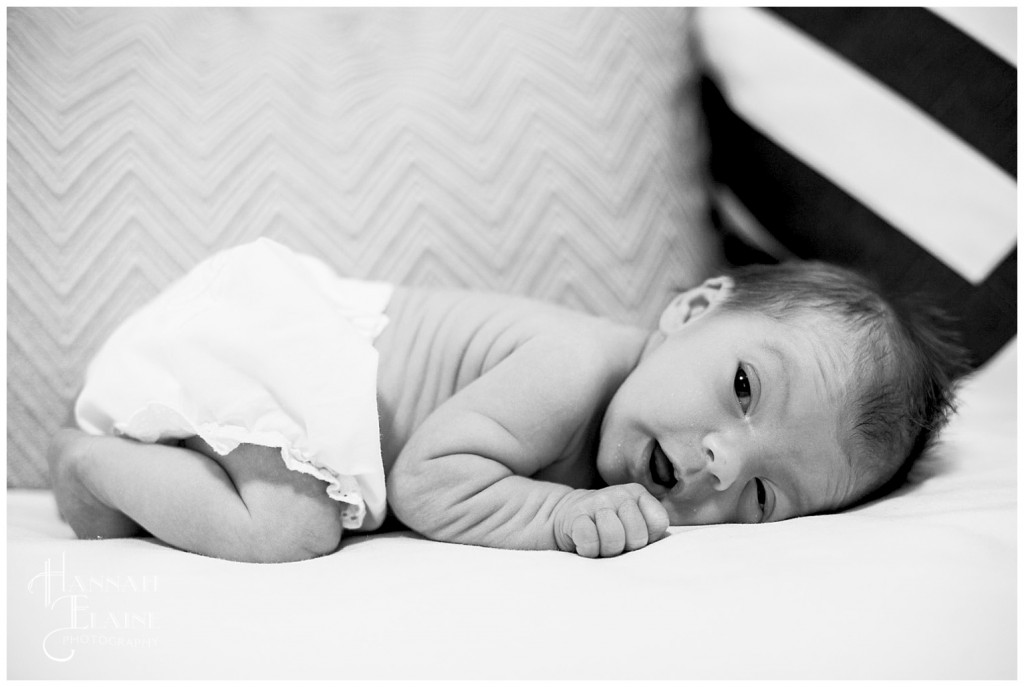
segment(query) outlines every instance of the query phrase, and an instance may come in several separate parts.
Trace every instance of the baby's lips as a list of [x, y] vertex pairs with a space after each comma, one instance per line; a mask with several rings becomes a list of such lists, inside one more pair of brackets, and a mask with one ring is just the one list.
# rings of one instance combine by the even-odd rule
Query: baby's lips
[[664, 489], [666, 493], [673, 491], [679, 483], [679, 471], [676, 465], [656, 440], [652, 448], [651, 456], [648, 463], [648, 468], [652, 479], [656, 484]]
[[669, 492], [655, 481], [651, 472], [650, 466], [653, 455], [654, 447], [656, 443], [655, 439], [651, 438], [648, 442], [645, 447], [639, 463], [639, 483], [643, 486], [655, 497], [659, 499]]

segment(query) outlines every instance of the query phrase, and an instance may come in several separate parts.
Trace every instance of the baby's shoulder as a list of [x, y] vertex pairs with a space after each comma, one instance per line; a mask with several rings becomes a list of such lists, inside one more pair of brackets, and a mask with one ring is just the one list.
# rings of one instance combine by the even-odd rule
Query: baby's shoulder
[[549, 302], [520, 296], [479, 291], [403, 288], [397, 289], [387, 312], [392, 321], [377, 344], [405, 362], [416, 358], [420, 348], [434, 361], [454, 356], [463, 370], [481, 374], [516, 353], [520, 362], [537, 364], [541, 368], [551, 367], [544, 360], [561, 364], [570, 372], [593, 375], [635, 363], [646, 337], [643, 330]]
[[618, 385], [635, 368], [647, 337], [644, 330], [547, 302], [520, 298], [516, 320], [512, 327], [516, 332], [517, 346], [508, 358], [537, 385], [555, 386], [564, 394], [581, 401], [586, 397], [601, 398]]
[[551, 359], [568, 369], [582, 373], [599, 374], [613, 374], [622, 369], [634, 367], [645, 340], [645, 335], [641, 330], [617, 324], [605, 319], [582, 315], [578, 318], [560, 317], [552, 318], [532, 330], [526, 343], [535, 347], [540, 355]]
[[635, 366], [647, 337], [645, 331], [543, 301], [494, 293], [401, 288], [397, 289], [387, 312], [389, 323], [374, 344], [380, 354], [378, 370], [378, 397], [383, 408], [401, 409], [392, 425], [394, 455], [419, 424], [449, 399], [459, 396], [479, 412], [488, 412], [505, 426], [519, 422], [534, 427], [558, 427], [559, 437], [584, 425]]
[[640, 329], [547, 301], [492, 293], [482, 293], [478, 296], [484, 304], [479, 310], [496, 314], [495, 319], [502, 320], [510, 339], [515, 339], [518, 348], [528, 345], [542, 354], [566, 364], [573, 369], [603, 370], [634, 362], [646, 338], [646, 332]]

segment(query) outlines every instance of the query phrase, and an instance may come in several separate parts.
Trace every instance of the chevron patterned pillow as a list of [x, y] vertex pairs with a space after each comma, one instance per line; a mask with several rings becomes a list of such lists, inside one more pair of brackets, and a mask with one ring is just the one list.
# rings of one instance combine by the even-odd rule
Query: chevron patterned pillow
[[326, 259], [344, 274], [416, 285], [468, 286], [531, 295], [637, 323], [651, 324], [675, 285], [705, 277], [717, 255], [717, 240], [706, 223], [705, 146], [693, 92], [697, 83], [689, 45], [690, 11], [682, 9], [162, 9], [8, 9], [8, 485], [45, 486], [45, 450], [50, 434], [65, 422], [87, 361], [117, 323], [202, 258], [222, 248], [265, 236]]

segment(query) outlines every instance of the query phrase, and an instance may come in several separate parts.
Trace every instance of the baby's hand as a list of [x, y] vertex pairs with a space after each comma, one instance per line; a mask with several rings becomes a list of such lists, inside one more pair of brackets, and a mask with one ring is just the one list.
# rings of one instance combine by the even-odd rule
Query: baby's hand
[[669, 525], [669, 517], [664, 507], [641, 485], [632, 483], [611, 486], [598, 490], [576, 490], [567, 495], [560, 504], [555, 518], [555, 538], [560, 550], [576, 553], [585, 557], [607, 557], [641, 548], [663, 537]]

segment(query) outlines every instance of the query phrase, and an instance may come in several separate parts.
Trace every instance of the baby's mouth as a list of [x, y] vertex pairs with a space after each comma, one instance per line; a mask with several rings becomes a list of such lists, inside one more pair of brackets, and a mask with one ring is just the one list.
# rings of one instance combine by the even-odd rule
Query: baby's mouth
[[654, 440], [649, 466], [653, 482], [658, 485], [670, 490], [678, 483], [674, 473], [674, 467], [662, 450], [658, 442]]

